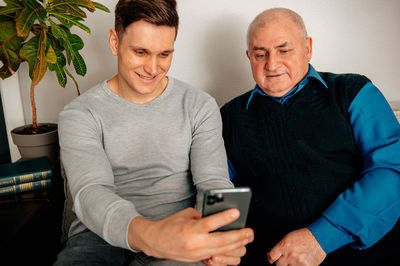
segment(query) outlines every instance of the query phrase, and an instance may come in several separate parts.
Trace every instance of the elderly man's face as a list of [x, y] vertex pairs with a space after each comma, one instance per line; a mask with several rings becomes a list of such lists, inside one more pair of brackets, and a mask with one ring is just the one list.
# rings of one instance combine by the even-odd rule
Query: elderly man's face
[[258, 85], [266, 94], [277, 97], [282, 97], [298, 84], [304, 78], [308, 71], [308, 62], [310, 61], [312, 53], [312, 42], [311, 38], [305, 39], [297, 25], [288, 18], [282, 18], [278, 21], [267, 23], [262, 27], [255, 28], [252, 33], [249, 39], [249, 45], [247, 55], [250, 61], [254, 80]]

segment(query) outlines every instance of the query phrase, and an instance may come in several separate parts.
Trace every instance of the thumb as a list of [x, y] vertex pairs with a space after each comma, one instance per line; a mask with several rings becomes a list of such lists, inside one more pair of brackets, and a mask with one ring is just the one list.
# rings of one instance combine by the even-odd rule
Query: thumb
[[240, 215], [240, 213], [238, 209], [234, 208], [230, 209], [213, 214], [202, 219], [201, 228], [206, 231], [209, 232], [216, 230], [222, 226], [226, 225], [232, 222], [237, 219]]
[[278, 260], [282, 255], [282, 250], [279, 244], [279, 243], [269, 251], [267, 255], [268, 261], [271, 265], [272, 264]]

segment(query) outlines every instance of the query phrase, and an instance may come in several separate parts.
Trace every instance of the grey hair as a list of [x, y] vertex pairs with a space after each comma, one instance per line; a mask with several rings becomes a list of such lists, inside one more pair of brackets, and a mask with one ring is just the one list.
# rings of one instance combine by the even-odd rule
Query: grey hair
[[307, 32], [306, 27], [302, 18], [299, 14], [289, 9], [285, 8], [272, 8], [264, 11], [257, 15], [253, 21], [250, 24], [247, 31], [247, 46], [249, 46], [250, 39], [255, 29], [264, 27], [268, 23], [280, 21], [284, 17], [291, 19], [298, 27], [305, 41], [308, 36]]

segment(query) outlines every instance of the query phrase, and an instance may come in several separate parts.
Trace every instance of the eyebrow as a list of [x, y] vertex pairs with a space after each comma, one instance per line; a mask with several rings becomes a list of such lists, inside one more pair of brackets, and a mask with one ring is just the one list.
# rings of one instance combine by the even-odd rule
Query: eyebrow
[[[283, 48], [287, 46], [288, 46], [289, 43], [286, 41], [274, 47], [275, 49], [279, 48]], [[265, 51], [268, 50], [264, 47], [262, 47], [254, 46], [252, 50], [256, 51], [261, 50], [261, 51]]]
[[[137, 46], [130, 46], [131, 49], [136, 50], [142, 50], [146, 52], [149, 52], [149, 50], [145, 48]], [[165, 50], [160, 53], [173, 53], [174, 51], [174, 49], [167, 49], [169, 50]]]

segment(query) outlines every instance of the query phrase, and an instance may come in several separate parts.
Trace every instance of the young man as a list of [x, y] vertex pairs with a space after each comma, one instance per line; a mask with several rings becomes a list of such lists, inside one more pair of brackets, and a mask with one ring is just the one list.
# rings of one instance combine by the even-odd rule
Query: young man
[[353, 74], [318, 73], [309, 63], [312, 53], [312, 39], [308, 37], [302, 18], [291, 10], [279, 8], [264, 11], [249, 25], [247, 53], [256, 85], [254, 89], [234, 99], [222, 108], [223, 134], [232, 174], [237, 185], [251, 186], [253, 190], [253, 200], [247, 224], [255, 230], [255, 241], [247, 247], [248, 252], [243, 259], [243, 265], [265, 265], [269, 263], [279, 265], [375, 265], [397, 265], [400, 242], [400, 197], [400, 125], [380, 91], [364, 76]]
[[196, 265], [205, 263], [211, 265], [238, 264], [245, 251], [245, 245], [253, 240], [253, 231], [247, 228], [237, 231], [210, 233], [222, 225], [229, 223], [238, 217], [238, 211], [234, 209], [201, 219], [201, 213], [191, 207], [201, 207], [203, 191], [210, 188], [233, 187], [228, 177], [226, 158], [221, 131], [222, 127], [219, 111], [214, 99], [205, 93], [167, 75], [171, 63], [178, 26], [178, 15], [176, 11], [176, 2], [171, 0], [119, 0], [115, 10], [115, 29], [109, 32], [110, 51], [118, 58], [118, 72], [116, 76], [97, 85], [67, 105], [59, 115], [59, 129], [61, 154], [74, 203], [74, 208], [77, 218], [71, 226], [66, 247], [58, 257], [57, 265], [73, 264], [128, 265]]

